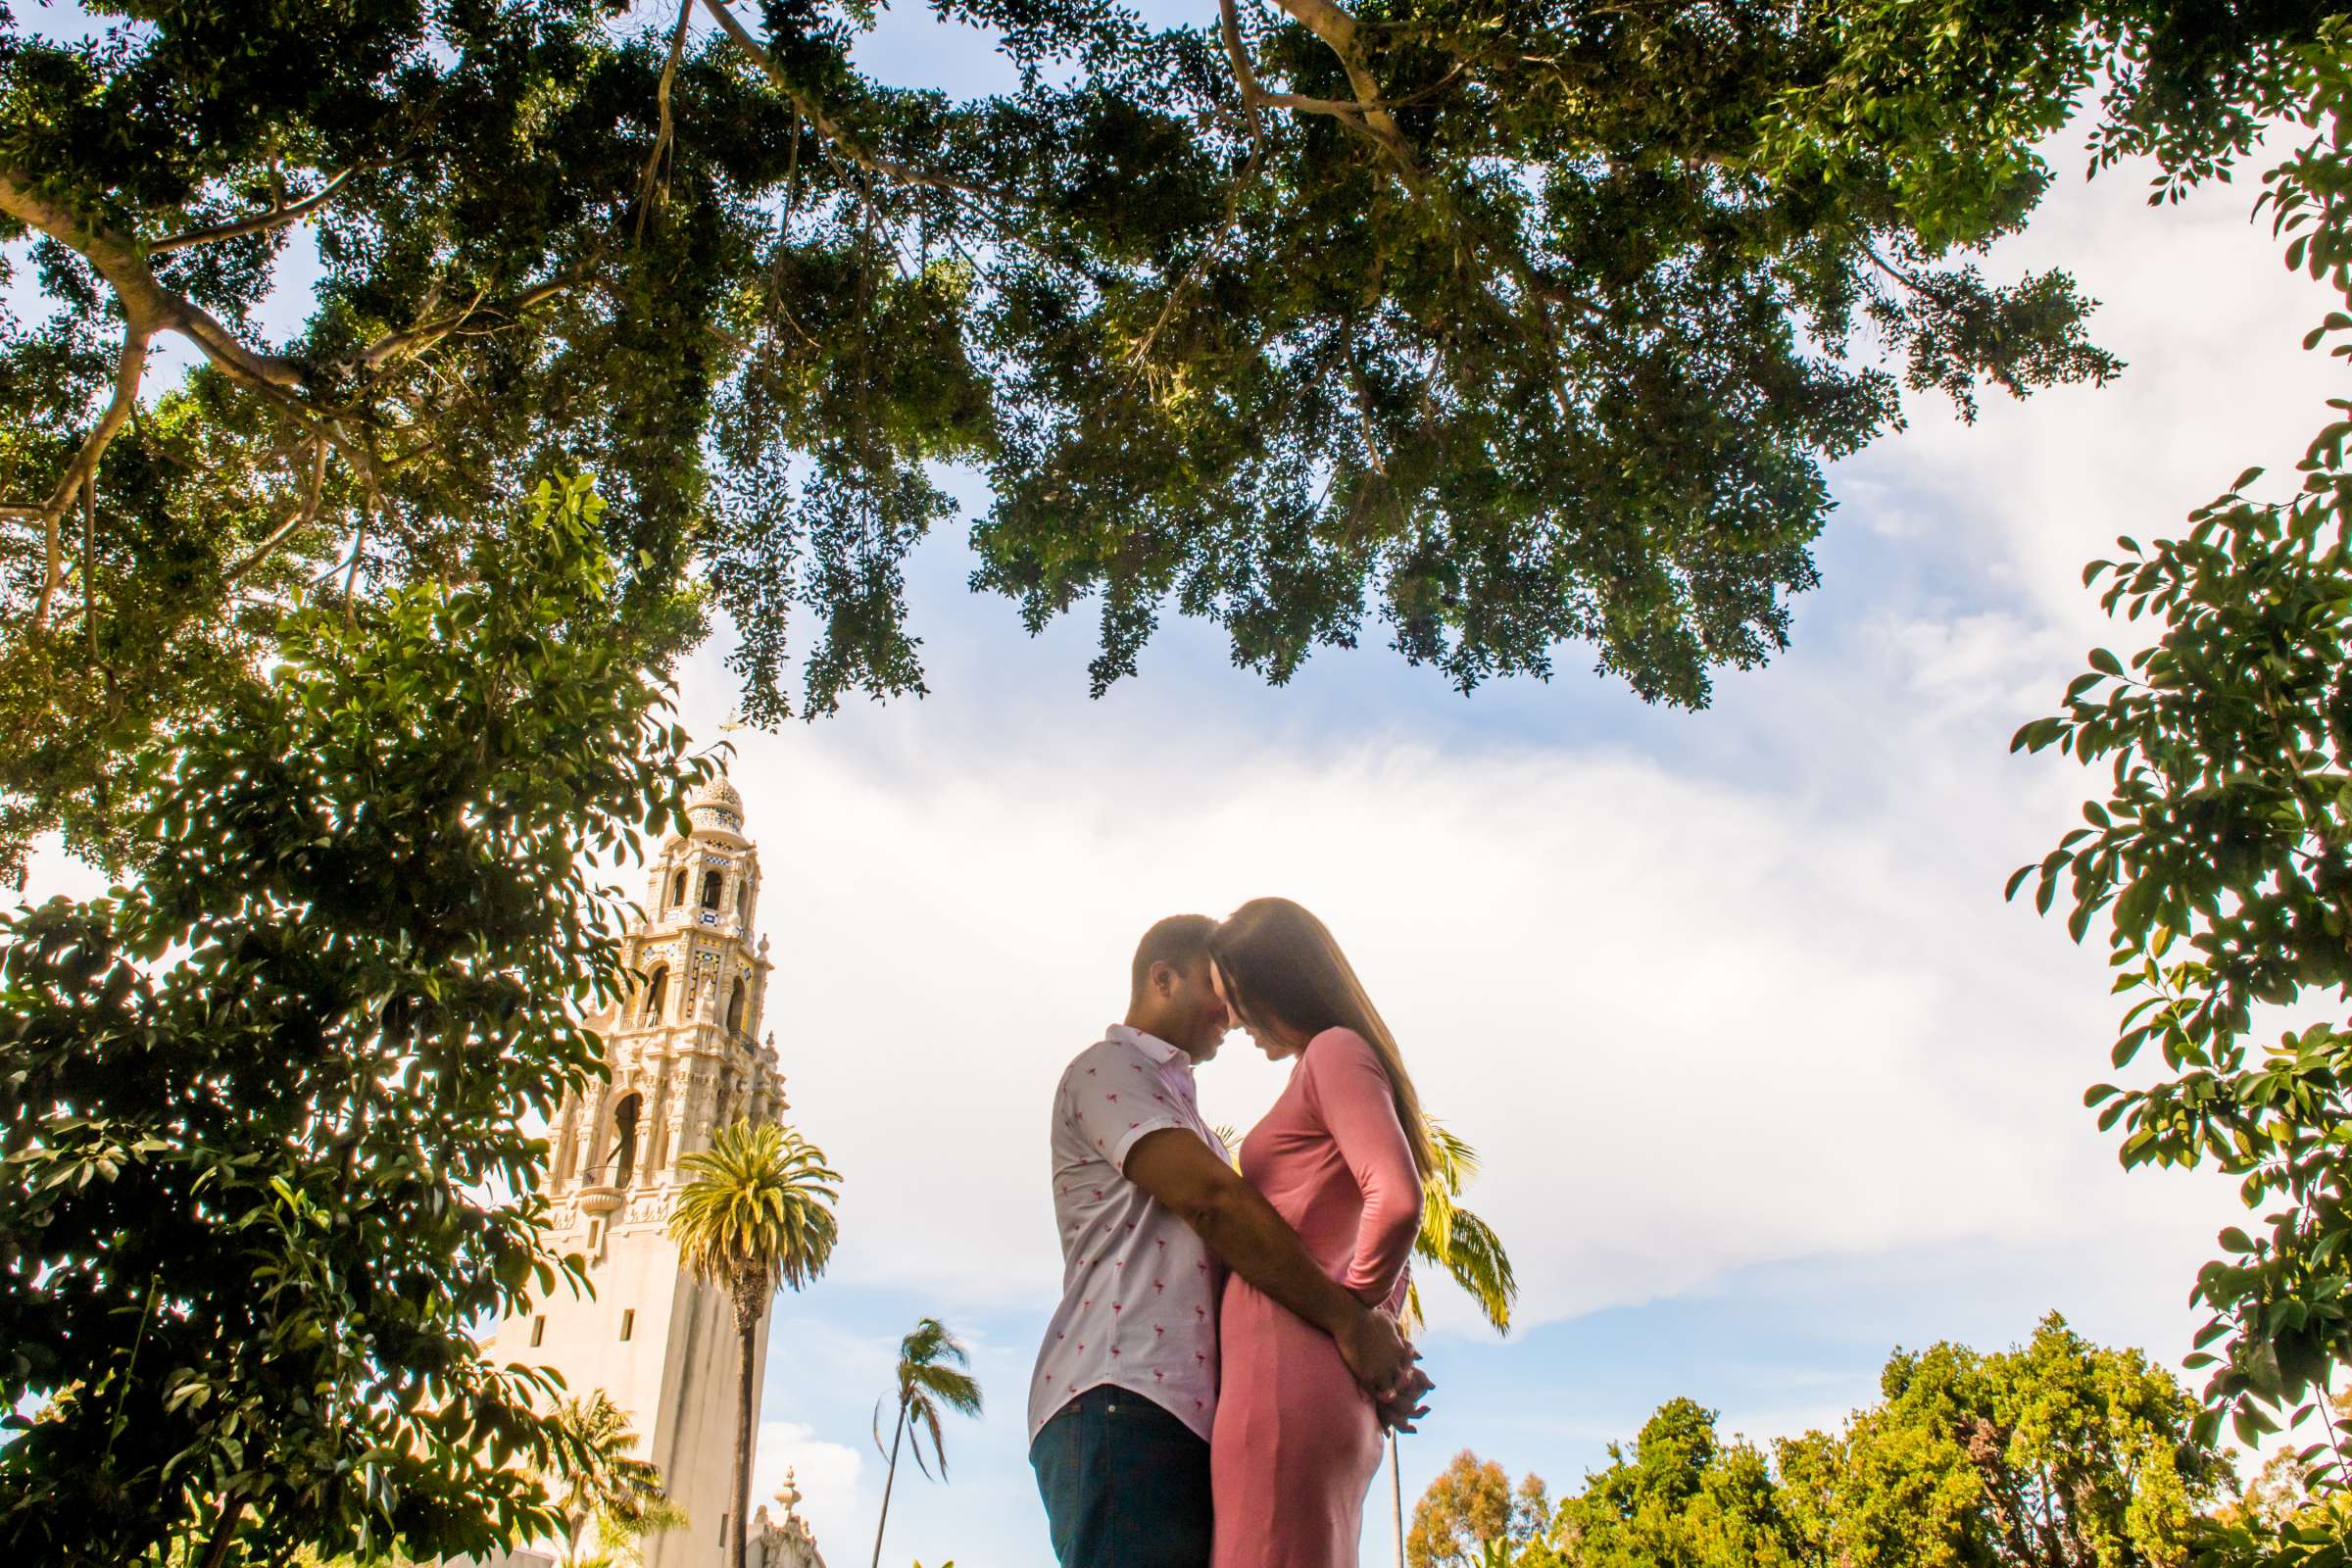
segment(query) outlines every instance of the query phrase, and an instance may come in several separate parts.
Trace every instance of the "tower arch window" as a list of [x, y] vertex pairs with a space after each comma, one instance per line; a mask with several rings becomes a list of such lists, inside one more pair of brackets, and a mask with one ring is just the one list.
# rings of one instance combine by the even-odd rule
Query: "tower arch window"
[[669, 905], [673, 907], [683, 904], [686, 898], [687, 874], [685, 868], [679, 868], [672, 879]]
[[739, 878], [736, 910], [740, 919], [748, 920], [751, 886], [749, 876]]
[[719, 906], [722, 881], [720, 872], [714, 869], [705, 872], [702, 885], [701, 902], [703, 907], [716, 909]]
[[641, 1021], [649, 1025], [662, 1021], [665, 1004], [668, 969], [664, 966], [656, 969], [649, 984]]
[[730, 1033], [739, 1033], [743, 1026], [747, 993], [744, 981], [739, 977], [733, 981], [726, 1018], [726, 1027]]
[[561, 1117], [558, 1149], [552, 1169], [559, 1180], [574, 1172], [576, 1156], [575, 1147], [578, 1134], [578, 1117], [574, 1107], [568, 1095]]
[[614, 1145], [612, 1185], [626, 1187], [635, 1171], [638, 1142], [638, 1125], [641, 1098], [634, 1093], [622, 1098], [614, 1111]]

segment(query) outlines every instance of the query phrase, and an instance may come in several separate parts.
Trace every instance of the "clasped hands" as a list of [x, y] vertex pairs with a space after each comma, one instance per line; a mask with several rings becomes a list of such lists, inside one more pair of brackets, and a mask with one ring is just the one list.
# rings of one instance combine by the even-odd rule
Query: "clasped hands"
[[1417, 1420], [1428, 1412], [1424, 1398], [1434, 1388], [1434, 1383], [1418, 1365], [1421, 1355], [1402, 1335], [1394, 1316], [1375, 1308], [1366, 1312], [1339, 1342], [1339, 1348], [1351, 1374], [1374, 1403], [1382, 1427], [1391, 1432], [1411, 1433]]

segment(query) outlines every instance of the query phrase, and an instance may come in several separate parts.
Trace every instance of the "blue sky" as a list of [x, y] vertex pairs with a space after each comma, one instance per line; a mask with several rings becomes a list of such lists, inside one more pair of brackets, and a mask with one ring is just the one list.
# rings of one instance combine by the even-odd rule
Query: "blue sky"
[[[1089, 701], [1085, 614], [1028, 638], [1005, 602], [970, 597], [959, 524], [925, 545], [908, 576], [932, 695], [769, 735], [738, 731], [735, 772], [766, 868], [762, 917], [780, 962], [768, 1003], [800, 1124], [848, 1173], [842, 1252], [824, 1280], [777, 1305], [764, 1411], [761, 1491], [794, 1463], [832, 1562], [864, 1560], [881, 1478], [866, 1431], [898, 1333], [933, 1313], [973, 1342], [990, 1411], [950, 1428], [951, 1485], [902, 1478], [887, 1559], [1006, 1568], [1051, 1560], [1024, 1455], [1020, 1392], [1058, 1279], [1045, 1175], [1044, 1103], [1059, 1065], [1119, 1012], [1125, 952], [1152, 917], [1285, 892], [1327, 917], [1398, 1031], [1428, 1102], [1488, 1156], [1469, 1200], [1499, 1227], [1527, 1282], [1518, 1330], [1499, 1341], [1433, 1288], [1436, 1411], [1403, 1452], [1407, 1500], [1461, 1446], [1569, 1490], [1663, 1399], [1688, 1394], [1758, 1439], [1832, 1423], [1870, 1397], [1888, 1350], [1949, 1338], [1995, 1348], [2055, 1307], [2088, 1335], [2178, 1362], [2196, 1324], [2184, 1298], [2231, 1195], [2199, 1175], [2123, 1174], [2079, 1102], [2113, 1034], [2102, 957], [1999, 898], [2003, 878], [2062, 833], [2090, 780], [2057, 760], [2008, 757], [2010, 731], [2046, 709], [2105, 627], [2077, 573], [2120, 532], [2160, 533], [2256, 461], [2288, 469], [2337, 385], [2297, 341], [2326, 303], [2283, 270], [2241, 186], [2152, 212], [2131, 168], [2083, 184], [2076, 151], [2057, 148], [2060, 182], [2034, 228], [1988, 259], [1993, 275], [2064, 264], [2104, 303], [2094, 332], [2131, 363], [2121, 383], [1986, 405], [1974, 428], [1923, 400], [1911, 426], [1834, 470], [1839, 509], [1818, 550], [1825, 586], [1798, 602], [1794, 649], [1765, 671], [1725, 675], [1707, 713], [1647, 709], [1565, 648], [1554, 682], [1502, 681], [1466, 700], [1379, 646], [1321, 656], [1281, 691], [1232, 669], [1213, 630], [1170, 622], [1132, 681]], [[985, 86], [990, 56], [892, 21], [866, 51], [886, 74]], [[1240, 1039], [1201, 1075], [1210, 1117], [1246, 1127], [1281, 1083]], [[715, 740], [732, 705], [721, 637], [686, 669], [681, 704], [697, 733]], [[94, 879], [51, 853], [27, 891], [86, 890]], [[1364, 1561], [1387, 1562], [1376, 1494]]]

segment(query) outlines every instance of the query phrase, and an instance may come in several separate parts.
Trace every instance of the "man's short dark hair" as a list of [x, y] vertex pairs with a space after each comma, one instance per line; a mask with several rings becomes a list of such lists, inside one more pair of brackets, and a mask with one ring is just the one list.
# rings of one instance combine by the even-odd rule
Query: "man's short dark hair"
[[1215, 920], [1200, 914], [1178, 914], [1158, 920], [1145, 933], [1135, 953], [1131, 976], [1131, 997], [1141, 999], [1148, 989], [1152, 965], [1163, 961], [1181, 972], [1189, 972], [1207, 958], [1209, 937], [1215, 928]]

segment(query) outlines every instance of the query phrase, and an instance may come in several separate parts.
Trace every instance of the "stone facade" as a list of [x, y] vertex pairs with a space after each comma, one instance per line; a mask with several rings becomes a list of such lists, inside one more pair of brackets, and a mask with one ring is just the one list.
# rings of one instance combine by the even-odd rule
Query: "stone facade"
[[784, 1509], [782, 1519], [772, 1521], [765, 1506], [755, 1513], [753, 1532], [747, 1544], [748, 1568], [826, 1568], [808, 1522], [796, 1513], [801, 1494], [793, 1471], [788, 1469], [784, 1484], [774, 1496]]
[[[723, 779], [714, 779], [689, 798], [690, 835], [666, 841], [651, 866], [644, 916], [624, 936], [624, 963], [640, 977], [627, 998], [588, 1023], [605, 1039], [609, 1081], [567, 1098], [556, 1120], [549, 1186], [553, 1248], [584, 1257], [595, 1295], [574, 1297], [564, 1286], [500, 1325], [488, 1348], [495, 1359], [556, 1368], [574, 1397], [601, 1389], [633, 1416], [641, 1455], [655, 1461], [689, 1523], [643, 1542], [644, 1568], [713, 1568], [729, 1559], [738, 1344], [731, 1309], [720, 1295], [685, 1276], [665, 1227], [687, 1178], [679, 1159], [707, 1147], [715, 1129], [739, 1119], [777, 1122], [789, 1106], [772, 1041], [758, 1045], [769, 961], [756, 927], [760, 874], [757, 849], [745, 834], [742, 799]], [[755, 1354], [763, 1375], [767, 1333], [762, 1323]]]

